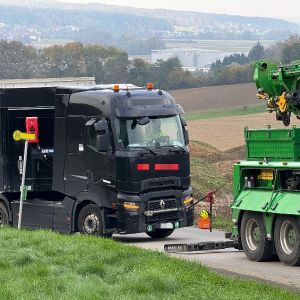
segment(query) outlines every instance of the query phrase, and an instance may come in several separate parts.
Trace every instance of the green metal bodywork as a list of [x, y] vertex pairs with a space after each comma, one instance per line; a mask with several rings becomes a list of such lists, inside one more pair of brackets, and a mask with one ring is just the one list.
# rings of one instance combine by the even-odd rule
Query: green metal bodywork
[[[283, 189], [280, 183], [280, 177], [283, 171], [300, 171], [300, 163], [298, 153], [300, 157], [300, 151], [293, 146], [300, 141], [300, 135], [298, 135], [298, 129], [294, 128], [292, 129], [277, 129], [277, 135], [275, 130], [270, 135], [270, 129], [252, 131], [247, 129], [245, 131], [246, 144], [248, 160], [242, 161], [235, 164], [233, 170], [233, 201], [231, 205], [233, 222], [233, 238], [238, 238], [241, 219], [244, 212], [248, 211], [260, 213], [263, 215], [268, 240], [273, 238], [273, 227], [275, 219], [278, 215], [291, 215], [300, 217], [300, 190], [298, 191]], [[271, 185], [263, 185], [260, 187], [247, 187], [245, 184], [245, 174], [253, 172], [261, 172], [266, 171], [271, 172], [274, 176]], [[283, 143], [285, 150], [285, 159], [282, 160], [282, 152], [279, 145], [276, 146], [271, 143], [279, 139], [277, 138], [283, 138]], [[262, 160], [252, 160], [256, 157], [260, 157]]]
[[273, 234], [273, 226], [274, 220], [277, 215], [289, 215], [300, 216], [300, 192], [284, 190], [281, 190], [276, 183], [274, 189], [259, 189], [245, 188], [243, 184], [243, 170], [252, 168], [274, 170], [274, 172], [281, 170], [300, 170], [300, 163], [296, 163], [294, 162], [283, 165], [283, 163], [265, 163], [257, 161], [243, 161], [234, 165], [233, 179], [234, 177], [233, 191], [234, 199], [231, 205], [232, 213], [232, 217], [234, 225], [233, 230], [233, 237], [238, 237], [238, 232], [239, 226], [243, 212], [248, 211], [258, 212], [263, 214], [268, 237], [272, 240]]
[[274, 97], [279, 96], [284, 92], [289, 92], [293, 91], [297, 89], [297, 85], [300, 77], [300, 61], [296, 61], [288, 65], [279, 66], [279, 65], [266, 61], [257, 61], [254, 65], [254, 73], [253, 78], [255, 82], [258, 89], [263, 88], [264, 92], [268, 93], [270, 97]]
[[252, 160], [254, 161], [267, 159], [269, 161], [300, 161], [300, 128], [293, 127], [289, 129], [274, 129], [270, 127], [267, 129], [248, 129], [246, 126], [244, 133], [245, 140], [246, 144], [246, 160]]
[[[267, 100], [268, 100], [267, 104], [269, 108], [277, 108], [276, 102], [278, 97], [285, 93], [287, 94], [299, 90], [300, 76], [300, 61], [295, 61], [288, 65], [279, 65], [266, 61], [257, 61], [254, 65], [254, 71], [253, 78], [256, 84], [259, 93], [268, 95]], [[298, 115], [300, 110], [299, 103], [291, 100], [287, 99], [287, 111]], [[277, 109], [278, 115], [284, 115], [281, 111]]]

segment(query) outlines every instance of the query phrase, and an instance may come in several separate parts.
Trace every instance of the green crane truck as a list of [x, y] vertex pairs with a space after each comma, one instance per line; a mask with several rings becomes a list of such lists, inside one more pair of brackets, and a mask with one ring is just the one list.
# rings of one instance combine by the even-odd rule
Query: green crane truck
[[[245, 128], [246, 154], [246, 159], [235, 164], [233, 168], [233, 201], [231, 205], [233, 220], [233, 232], [227, 235], [231, 240], [216, 242], [207, 242], [191, 244], [177, 244], [165, 245], [165, 250], [169, 252], [180, 252], [230, 248], [233, 247], [244, 251], [247, 257], [253, 261], [264, 261], [273, 260], [277, 256], [284, 264], [293, 266], [300, 265], [300, 128], [293, 127], [288, 129], [273, 129], [269, 126], [267, 129], [253, 130]], [[269, 112], [276, 112], [276, 119], [282, 121], [286, 127], [290, 124], [291, 112], [300, 120], [300, 60], [288, 65], [278, 65], [265, 61], [259, 61], [254, 64], [254, 78], [258, 91], [257, 97], [266, 101]]]
[[272, 260], [277, 255], [280, 261], [288, 265], [300, 265], [300, 202], [299, 198], [300, 192], [300, 129], [294, 127], [290, 129], [269, 129], [255, 130], [245, 129], [246, 151], [246, 160], [235, 164], [233, 174], [233, 190], [234, 200], [231, 206], [234, 224], [232, 238], [238, 239], [238, 247], [244, 250], [249, 259], [255, 261], [263, 261]]
[[280, 129], [274, 129], [270, 127], [266, 129], [252, 130], [245, 127], [246, 159], [235, 163], [233, 169], [233, 201], [231, 205], [233, 222], [233, 229], [230, 234], [226, 234], [231, 240], [212, 242], [204, 242], [192, 244], [170, 244], [165, 246], [166, 252], [181, 252], [233, 248], [243, 250], [248, 258], [253, 261], [270, 261], [278, 257], [285, 265], [300, 265], [300, 128]]

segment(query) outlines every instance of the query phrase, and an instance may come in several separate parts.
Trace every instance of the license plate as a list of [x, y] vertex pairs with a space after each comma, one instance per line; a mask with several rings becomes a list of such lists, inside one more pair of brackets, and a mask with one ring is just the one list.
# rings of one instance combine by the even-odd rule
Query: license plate
[[161, 225], [160, 223], [160, 228], [163, 229], [173, 229], [173, 224], [171, 223], [162, 223]]

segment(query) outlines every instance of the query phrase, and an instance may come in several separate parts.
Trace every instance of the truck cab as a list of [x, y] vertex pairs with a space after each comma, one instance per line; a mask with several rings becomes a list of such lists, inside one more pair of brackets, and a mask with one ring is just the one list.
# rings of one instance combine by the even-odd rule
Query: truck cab
[[30, 144], [26, 181], [29, 191], [24, 207], [23, 226], [33, 228], [48, 228], [65, 232], [79, 232], [92, 235], [110, 236], [114, 233], [126, 234], [130, 233], [145, 232], [152, 238], [161, 238], [170, 235], [176, 228], [193, 225], [193, 202], [191, 184], [188, 142], [188, 135], [182, 109], [167, 92], [153, 89], [150, 84], [146, 89], [128, 85], [95, 85], [87, 78], [66, 82], [59, 80], [21, 81], [13, 84], [2, 82], [0, 98], [1, 104], [1, 130], [4, 137], [0, 154], [3, 161], [0, 180], [1, 195], [0, 204], [0, 214], [7, 223], [17, 224], [20, 190], [20, 174], [18, 165], [22, 164], [22, 143], [13, 142], [12, 133], [16, 130], [25, 130], [25, 118], [34, 116], [38, 118], [39, 134], [39, 144]]

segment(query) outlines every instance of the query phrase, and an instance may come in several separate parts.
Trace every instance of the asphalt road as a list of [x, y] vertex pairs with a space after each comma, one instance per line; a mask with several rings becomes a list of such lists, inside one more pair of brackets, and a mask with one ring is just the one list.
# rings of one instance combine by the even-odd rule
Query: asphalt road
[[[286, 266], [277, 261], [273, 262], [252, 262], [248, 260], [243, 252], [233, 249], [228, 249], [224, 250], [220, 250], [208, 251], [170, 254], [169, 255], [199, 262], [207, 266], [212, 269], [228, 274], [235, 274], [240, 276], [240, 277], [251, 278], [255, 280], [268, 282], [274, 285], [283, 287], [293, 291], [300, 292], [300, 267], [292, 267]], [[224, 232], [218, 231], [214, 231], [211, 233], [208, 231], [190, 227], [176, 230], [171, 236], [163, 240], [153, 240], [145, 234], [119, 235], [115, 235], [114, 238], [119, 241], [135, 245], [136, 246], [148, 249], [163, 251], [164, 244], [175, 243], [193, 243], [205, 241], [217, 241], [224, 240]]]

